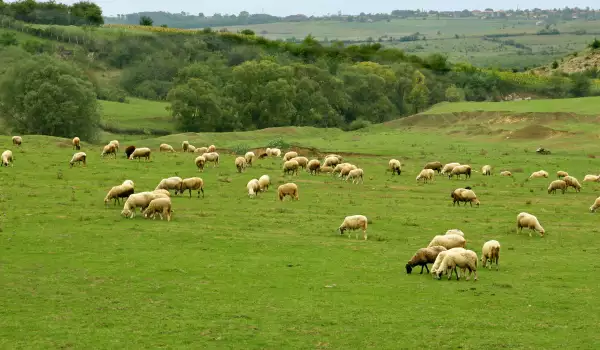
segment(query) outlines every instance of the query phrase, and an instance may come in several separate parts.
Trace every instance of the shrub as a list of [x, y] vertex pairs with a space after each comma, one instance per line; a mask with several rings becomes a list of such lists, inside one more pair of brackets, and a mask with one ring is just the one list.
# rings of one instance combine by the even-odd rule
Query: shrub
[[286, 149], [290, 147], [290, 144], [286, 141], [281, 138], [280, 138], [269, 141], [265, 147], [272, 148]]
[[371, 124], [372, 123], [368, 121], [363, 119], [356, 119], [349, 124], [348, 129], [350, 131], [352, 131], [365, 128], [370, 126]]

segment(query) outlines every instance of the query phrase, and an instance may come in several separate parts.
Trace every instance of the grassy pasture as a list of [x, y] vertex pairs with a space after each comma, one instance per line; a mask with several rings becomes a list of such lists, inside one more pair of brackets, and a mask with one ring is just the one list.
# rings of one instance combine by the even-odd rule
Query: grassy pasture
[[156, 129], [174, 131], [175, 129], [169, 113], [165, 108], [169, 105], [167, 103], [133, 98], [129, 98], [129, 103], [121, 103], [109, 101], [99, 101], [101, 108], [102, 122], [107, 125], [120, 128], [143, 129]]
[[[351, 152], [345, 159], [365, 169], [365, 185], [351, 185], [325, 175], [282, 177], [279, 159], [262, 160], [242, 174], [235, 173], [234, 155], [222, 151], [221, 166], [198, 173], [193, 162], [194, 154], [154, 154], [151, 162], [127, 161], [121, 151], [117, 159], [100, 159], [101, 146], [84, 143], [89, 165], [70, 169], [67, 163], [73, 153], [69, 140], [25, 135], [22, 149], [13, 148], [8, 137], [0, 137], [3, 148], [12, 148], [16, 159], [14, 167], [0, 169], [0, 248], [0, 280], [4, 293], [1, 299], [0, 348], [44, 348], [185, 347], [208, 348], [502, 348], [586, 348], [600, 340], [590, 329], [600, 323], [597, 295], [600, 289], [594, 278], [600, 266], [594, 262], [599, 249], [592, 243], [598, 234], [597, 218], [587, 210], [600, 192], [600, 184], [585, 183], [581, 193], [547, 195], [548, 180], [524, 181], [529, 173], [543, 168], [553, 176], [557, 170], [565, 170], [582, 180], [586, 173], [598, 173], [597, 162], [580, 149], [596, 137], [587, 129], [584, 135], [561, 134], [543, 141], [554, 153], [546, 157], [523, 151], [537, 146], [538, 139], [513, 139], [468, 133], [482, 120], [443, 124], [443, 115], [373, 126], [359, 133], [307, 128], [279, 128], [243, 133], [172, 135], [156, 139], [137, 140], [136, 145], [156, 148], [165, 140], [178, 149], [185, 139], [198, 146], [211, 143], [222, 149], [246, 144], [255, 148], [279, 137], [291, 142], [328, 151]], [[404, 264], [418, 248], [426, 246], [433, 236], [453, 227], [465, 231], [469, 247], [479, 254], [484, 241], [495, 238], [502, 243], [500, 271], [479, 269], [479, 282], [436, 281], [426, 275], [405, 275]], [[121, 206], [104, 208], [102, 201], [109, 188], [129, 178], [136, 182], [136, 191], [152, 190], [163, 177], [201, 176], [206, 182], [206, 198], [173, 196], [173, 222], [121, 218]], [[495, 175], [487, 178], [475, 172], [469, 181], [438, 177], [433, 184], [416, 184], [415, 176], [426, 161], [471, 163], [476, 170], [486, 163], [494, 165]], [[340, 236], [336, 231], [344, 216], [360, 213], [371, 218], [368, 242]], [[515, 234], [515, 217], [521, 210], [537, 215], [548, 234], [544, 237]], [[450, 190], [470, 184], [483, 202], [480, 208], [451, 207]], [[245, 187], [248, 179], [270, 174], [273, 187], [256, 199], [248, 199]], [[277, 201], [276, 186], [289, 180], [299, 184], [300, 201]], [[384, 172], [390, 156], [403, 161], [403, 175], [395, 178]], [[512, 169], [516, 179], [498, 177], [498, 171]], [[522, 120], [517, 126], [526, 127], [542, 121]], [[489, 119], [490, 127], [505, 128]]]

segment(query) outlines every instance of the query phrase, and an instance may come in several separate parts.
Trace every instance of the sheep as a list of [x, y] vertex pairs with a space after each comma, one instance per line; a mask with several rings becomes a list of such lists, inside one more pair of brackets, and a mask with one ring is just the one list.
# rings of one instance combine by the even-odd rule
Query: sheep
[[169, 197], [169, 194], [163, 190], [156, 190], [151, 192], [143, 192], [131, 194], [125, 202], [123, 209], [121, 213], [124, 217], [128, 217], [132, 219], [135, 217], [135, 208], [140, 207], [142, 211], [146, 209], [151, 201], [154, 199], [164, 197]]
[[[343, 235], [345, 230], [352, 230], [354, 231], [362, 228], [364, 240], [367, 240], [367, 235], [366, 231], [368, 226], [368, 220], [366, 216], [362, 215], [354, 215], [350, 216], [346, 216], [342, 223], [339, 227], [340, 234]], [[358, 231], [356, 234], [356, 239], [358, 239]], [[350, 235], [347, 236], [350, 238]]]
[[17, 146], [21, 146], [22, 142], [22, 137], [20, 136], [13, 136], [12, 139], [12, 144]]
[[548, 188], [548, 194], [554, 193], [555, 194], [557, 189], [560, 189], [562, 192], [564, 194], [567, 188], [567, 184], [565, 181], [561, 180], [556, 180], [551, 182]]
[[[200, 196], [200, 192], [202, 192], [202, 196], [204, 199], [204, 182], [202, 178], [196, 177], [190, 177], [192, 178], [188, 178], [184, 179], [180, 182], [179, 193], [184, 194], [185, 190], [189, 190], [189, 198], [191, 198], [191, 194], [193, 190], [197, 190], [198, 194], [198, 199]], [[177, 195], [177, 191], [176, 189], [176, 193]]]
[[363, 169], [358, 168], [358, 169], [351, 170], [348, 174], [346, 178], [346, 182], [350, 179], [352, 179], [352, 184], [364, 183], [364, 173]]
[[124, 185], [131, 185], [129, 186], [134, 187], [134, 182], [131, 180], [126, 180], [121, 184]]
[[118, 151], [120, 147], [120, 144], [118, 140], [112, 140], [108, 143], [111, 144], [115, 145], [116, 151]]
[[557, 178], [563, 178], [567, 176], [569, 176], [569, 174], [567, 172], [563, 171], [557, 171]]
[[208, 151], [208, 147], [197, 147], [194, 151], [194, 153], [201, 153], [199, 154], [209, 153]]
[[456, 234], [457, 234], [464, 237], [464, 232], [458, 229], [451, 229], [446, 231], [445, 235]]
[[492, 174], [492, 167], [490, 165], [487, 165], [483, 166], [481, 171], [484, 176], [491, 176]]
[[327, 157], [329, 158], [325, 158], [324, 161], [323, 166], [334, 167], [341, 163], [341, 161], [336, 157]]
[[85, 167], [86, 163], [86, 159], [87, 157], [86, 153], [82, 152], [79, 152], [75, 153], [69, 163], [71, 169], [74, 165], [76, 161], [79, 165], [81, 165], [82, 162]]
[[219, 165], [219, 154], [215, 152], [208, 152], [210, 153], [205, 153], [201, 155], [205, 158], [206, 163], [207, 162], [211, 162], [213, 163], [213, 167], [215, 167]]
[[160, 152], [175, 152], [174, 148], [170, 145], [165, 143], [161, 143], [163, 144], [160, 144], [159, 149]]
[[244, 157], [246, 162], [247, 166], [252, 166], [253, 162], [255, 158], [255, 153], [250, 151], [246, 153]]
[[311, 175], [317, 175], [317, 174], [320, 170], [321, 166], [320, 161], [316, 159], [313, 159], [309, 161], [307, 165], [307, 169]]
[[271, 182], [270, 181], [270, 177], [267, 175], [263, 175], [258, 179], [259, 185], [259, 190], [262, 192], [264, 192], [269, 189], [268, 188]]
[[126, 158], [129, 158], [131, 154], [135, 151], [136, 147], [132, 145], [128, 146], [125, 150]]
[[464, 202], [466, 207], [466, 203], [469, 202], [472, 208], [474, 202], [478, 207], [480, 205], [480, 201], [477, 198], [474, 192], [470, 189], [463, 188], [459, 188], [451, 192], [451, 198], [453, 198], [453, 205], [454, 207], [456, 203]]
[[162, 197], [154, 199], [149, 203], [147, 208], [142, 212], [145, 218], [151, 217], [154, 219], [156, 218], [156, 214], [160, 214], [159, 215], [162, 221], [163, 219], [163, 214], [167, 219], [167, 221], [171, 221], [172, 207], [171, 199], [167, 197]]
[[182, 178], [177, 176], [175, 177], [171, 177], [163, 179], [162, 179], [156, 187], [155, 190], [162, 189], [169, 191], [167, 190], [175, 190], [175, 194], [177, 194], [177, 190], [181, 187]]
[[445, 257], [448, 252], [462, 252], [466, 251], [466, 249], [458, 247], [454, 248], [453, 248], [443, 251], [441, 251], [437, 256], [429, 272], [433, 275], [434, 279], [436, 274], [439, 269], [440, 269], [442, 261], [443, 261]]
[[548, 178], [548, 173], [546, 171], [542, 170], [534, 172], [530, 175], [529, 179], [538, 178], [543, 178], [541, 177]]
[[288, 161], [296, 157], [298, 157], [298, 153], [294, 151], [290, 151], [284, 154], [283, 159], [285, 161]]
[[500, 174], [501, 176], [505, 176], [512, 177], [512, 173], [509, 171], [504, 171], [500, 172]]
[[458, 280], [460, 279], [460, 275], [456, 267], [460, 268], [464, 272], [467, 268], [469, 271], [469, 275], [465, 280], [469, 280], [471, 275], [474, 274], [474, 281], [478, 280], [477, 273], [478, 258], [476, 252], [469, 250], [459, 252], [457, 251], [448, 251], [441, 262], [440, 267], [436, 272], [437, 278], [440, 279], [442, 274], [448, 274], [448, 280], [450, 280], [452, 275], [452, 271], [455, 271]]
[[203, 171], [206, 160], [204, 156], [199, 156], [195, 158], [195, 163], [198, 169], [198, 171]]
[[101, 157], [106, 157], [104, 156], [109, 155], [113, 154], [116, 159], [116, 153], [117, 149], [115, 144], [109, 143], [103, 147], [103, 149], [101, 153]]
[[439, 253], [448, 250], [442, 246], [431, 246], [433, 247], [417, 249], [417, 251], [407, 263], [405, 266], [407, 274], [411, 274], [412, 270], [416, 266], [421, 266], [421, 270], [420, 274], [424, 273], [423, 272], [423, 268], [427, 269], [427, 273], [431, 273], [427, 265], [429, 263], [434, 263]]
[[334, 170], [335, 169], [329, 166], [321, 166], [319, 170], [322, 173], [333, 173]]
[[283, 200], [285, 196], [289, 196], [295, 200], [299, 200], [298, 186], [296, 184], [292, 183], [285, 183], [287, 184], [280, 185], [278, 188], [278, 197], [280, 201], [284, 201]]
[[244, 157], [237, 157], [235, 160], [235, 165], [239, 173], [243, 172], [246, 167], [246, 161]]
[[216, 148], [215, 145], [210, 145], [208, 148], [207, 152], [209, 153], [213, 153], [216, 152]]
[[187, 152], [189, 146], [189, 142], [187, 141], [183, 141], [182, 144], [182, 148], [183, 152]]
[[248, 182], [247, 187], [248, 191], [248, 195], [250, 198], [255, 197], [256, 197], [260, 189], [260, 185], [259, 180], [255, 179], [252, 179]]
[[589, 175], [585, 175], [583, 182], [600, 182], [600, 176], [596, 175], [587, 174]]
[[568, 187], [572, 187], [578, 192], [580, 192], [582, 187], [577, 179], [571, 176], [565, 176], [563, 179]]
[[460, 163], [449, 163], [445, 165], [444, 166], [441, 171], [441, 174], [445, 174], [450, 172], [454, 169], [453, 168], [460, 165]]
[[266, 148], [268, 149], [264, 152], [259, 154], [258, 158], [261, 159], [263, 159], [269, 156], [270, 154], [270, 148]]
[[270, 151], [270, 155], [276, 157], [280, 157], [281, 155], [281, 150], [278, 148], [271, 148]]
[[430, 169], [436, 171], [437, 171], [438, 175], [442, 170], [443, 166], [441, 162], [437, 161], [433, 161], [435, 162], [430, 162], [424, 165], [423, 169]]
[[[540, 224], [537, 218], [531, 214], [524, 212], [520, 212], [517, 217], [517, 233], [522, 232], [522, 228], [528, 228], [535, 231], [539, 232], [542, 237], [544, 236], [545, 232], [544, 228]], [[530, 230], [529, 234], [530, 238], [532, 236]]]
[[401, 163], [399, 160], [395, 159], [391, 159], [388, 163], [388, 171], [390, 171], [392, 172], [392, 176], [398, 174], [396, 175], [401, 175]]
[[443, 246], [448, 249], [459, 247], [464, 248], [466, 244], [466, 239], [462, 236], [458, 234], [447, 234], [445, 235], [436, 235], [432, 240], [427, 247], [438, 246]]
[[12, 166], [14, 166], [13, 161], [14, 163], [13, 155], [12, 151], [8, 150], [5, 150], [1, 155], [1, 165], [4, 166], [8, 167], [9, 163]]
[[499, 263], [498, 265], [500, 249], [501, 248], [500, 243], [496, 240], [491, 240], [486, 242], [485, 242], [482, 248], [482, 252], [481, 259], [484, 269], [485, 268], [488, 260], [491, 262], [489, 266], [491, 270], [492, 265], [495, 261], [497, 270], [499, 269]]
[[197, 148], [193, 145], [189, 144], [187, 150], [187, 152], [192, 153], [194, 153], [196, 149]]
[[340, 170], [339, 178], [343, 178], [346, 177], [346, 180], [351, 171], [359, 169], [354, 165], [344, 163]]
[[472, 168], [468, 165], [458, 165], [453, 168], [450, 172], [448, 176], [450, 178], [451, 178], [456, 175], [460, 180], [460, 175], [465, 175], [465, 179], [471, 177]]
[[129, 160], [134, 160], [132, 159], [138, 158], [139, 162], [141, 158], [145, 158], [147, 162], [148, 161], [150, 160], [151, 150], [150, 148], [145, 147], [141, 148], [137, 148], [133, 151], [129, 157]]
[[594, 213], [597, 209], [599, 206], [600, 208], [600, 197], [598, 197], [590, 208], [589, 207], [590, 212]]
[[[126, 185], [125, 183], [120, 185], [112, 187], [109, 191], [104, 199], [105, 206], [109, 204], [108, 203], [112, 198], [114, 205], [120, 202], [120, 198], [124, 198], [127, 199], [130, 195], [134, 193], [134, 185], [127, 183]], [[129, 181], [131, 180], [126, 180]]]
[[325, 156], [324, 159], [328, 158], [333, 157], [337, 158], [339, 162], [343, 162], [343, 157], [339, 155], [335, 154], [329, 154]]
[[416, 181], [418, 181], [422, 178], [424, 182], [433, 181], [434, 179], [434, 175], [435, 173], [433, 169], [422, 169], [418, 176], [416, 177]]
[[74, 137], [72, 140], [73, 149], [80, 150], [80, 138], [78, 137]]
[[295, 160], [288, 160], [290, 161], [286, 161], [283, 166], [283, 171], [284, 175], [289, 173], [298, 175], [298, 170], [299, 166], [297, 161]]
[[302, 156], [297, 156], [299, 157], [294, 157], [293, 160], [296, 160], [298, 163], [300, 168], [304, 169], [306, 168], [308, 163], [308, 159], [307, 158]]

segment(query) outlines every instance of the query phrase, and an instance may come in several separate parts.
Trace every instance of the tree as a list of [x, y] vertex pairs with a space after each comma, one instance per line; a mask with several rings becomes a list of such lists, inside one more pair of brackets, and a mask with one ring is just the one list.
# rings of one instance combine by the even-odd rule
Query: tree
[[81, 24], [98, 26], [104, 24], [104, 19], [102, 15], [102, 9], [96, 4], [91, 2], [85, 1], [74, 3], [71, 7], [71, 13], [72, 23], [78, 25], [83, 25]]
[[457, 87], [453, 84], [452, 83], [445, 91], [445, 97], [447, 101], [451, 102], [455, 102], [464, 101], [465, 99], [465, 95], [464, 90]]
[[153, 26], [153, 19], [147, 16], [141, 16], [139, 22], [140, 25], [145, 26]]
[[72, 137], [76, 135], [83, 139], [91, 140], [95, 137], [99, 122], [99, 114], [95, 90], [84, 73], [70, 64], [58, 60], [49, 55], [42, 55], [19, 61], [10, 69], [6, 71], [0, 85], [0, 116], [15, 133], [48, 135], [64, 137]]

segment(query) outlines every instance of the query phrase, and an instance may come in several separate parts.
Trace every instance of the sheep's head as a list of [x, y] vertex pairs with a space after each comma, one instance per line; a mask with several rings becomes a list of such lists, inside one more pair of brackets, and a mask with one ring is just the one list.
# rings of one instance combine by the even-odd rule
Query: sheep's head
[[407, 274], [411, 274], [412, 270], [412, 267], [408, 262], [405, 267], [406, 269]]
[[480, 205], [480, 201], [476, 198], [471, 201], [478, 206]]
[[123, 209], [121, 213], [121, 215], [125, 216], [123, 217], [127, 217], [131, 216], [131, 211], [128, 209]]
[[341, 235], [343, 235], [345, 230], [346, 230], [346, 228], [342, 226], [340, 226], [339, 229]]
[[589, 208], [590, 212], [594, 213], [596, 210], [595, 206], [593, 205]]

